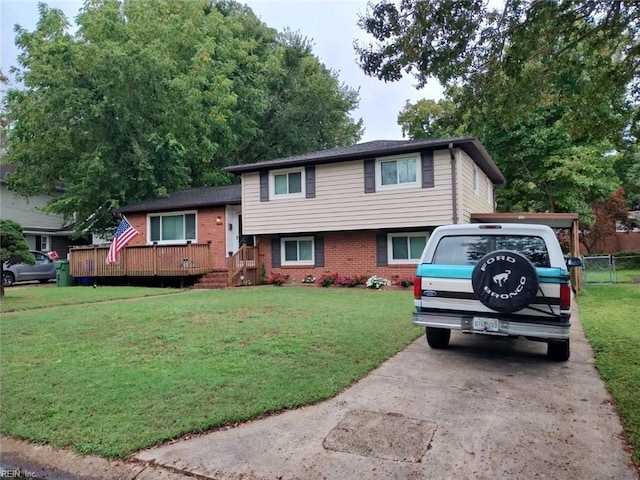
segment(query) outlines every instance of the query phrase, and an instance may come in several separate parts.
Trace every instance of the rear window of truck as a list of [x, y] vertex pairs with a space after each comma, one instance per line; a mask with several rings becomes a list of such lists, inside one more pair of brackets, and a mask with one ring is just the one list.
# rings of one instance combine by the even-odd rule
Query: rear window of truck
[[444, 236], [437, 245], [433, 259], [433, 264], [454, 265], [475, 265], [484, 255], [497, 250], [509, 250], [517, 252], [523, 255], [537, 267], [550, 267], [550, 260], [545, 241], [540, 237], [535, 236], [497, 235], [473, 235], [463, 236]]

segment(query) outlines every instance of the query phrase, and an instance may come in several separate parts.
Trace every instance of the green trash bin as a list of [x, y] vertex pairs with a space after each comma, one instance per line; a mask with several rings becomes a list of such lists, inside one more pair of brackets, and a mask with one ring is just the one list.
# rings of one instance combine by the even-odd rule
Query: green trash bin
[[57, 287], [65, 287], [72, 286], [73, 280], [70, 274], [69, 267], [69, 260], [59, 260], [55, 262], [56, 274], [56, 279]]

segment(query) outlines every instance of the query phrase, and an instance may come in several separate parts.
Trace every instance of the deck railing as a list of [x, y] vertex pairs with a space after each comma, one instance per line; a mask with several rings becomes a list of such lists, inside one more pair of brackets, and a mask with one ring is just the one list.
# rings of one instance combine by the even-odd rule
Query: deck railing
[[236, 279], [242, 276], [243, 279], [247, 279], [249, 269], [255, 270], [257, 266], [258, 251], [257, 247], [242, 245], [238, 251], [228, 258], [228, 270], [229, 274], [228, 281], [228, 285], [235, 285]]
[[159, 245], [127, 246], [119, 254], [118, 262], [107, 265], [106, 260], [109, 246], [76, 247], [69, 252], [69, 269], [72, 277], [148, 276], [187, 276], [204, 274], [213, 271], [210, 255], [210, 244], [194, 244], [190, 243], [185, 245]]

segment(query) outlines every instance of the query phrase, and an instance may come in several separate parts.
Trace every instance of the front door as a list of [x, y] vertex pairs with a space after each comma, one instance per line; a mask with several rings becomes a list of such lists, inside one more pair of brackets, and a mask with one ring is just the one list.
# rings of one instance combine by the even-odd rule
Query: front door
[[228, 205], [226, 208], [226, 236], [227, 256], [231, 256], [239, 249], [242, 232], [241, 217], [241, 206], [237, 205]]

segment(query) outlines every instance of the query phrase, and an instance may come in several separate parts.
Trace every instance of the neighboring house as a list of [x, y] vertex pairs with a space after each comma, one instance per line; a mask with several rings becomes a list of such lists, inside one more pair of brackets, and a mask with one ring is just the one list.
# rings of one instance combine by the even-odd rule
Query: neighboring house
[[242, 177], [242, 223], [245, 235], [253, 235], [267, 273], [279, 271], [298, 281], [308, 275], [318, 277], [327, 272], [335, 272], [341, 275], [376, 275], [394, 279], [414, 275], [416, 265], [430, 232], [439, 225], [470, 222], [472, 213], [494, 213], [494, 184], [503, 184], [506, 180], [476, 137], [417, 141], [375, 141], [264, 162], [234, 166], [225, 169]]
[[209, 245], [209, 256], [212, 269], [227, 269], [227, 258], [238, 250], [243, 239], [242, 227], [240, 185], [195, 188], [173, 192], [165, 198], [152, 199], [118, 209], [138, 231], [140, 235], [134, 238], [128, 245], [177, 245], [191, 243]]
[[[26, 198], [8, 189], [5, 179], [15, 171], [15, 167], [6, 165], [0, 165], [0, 217], [12, 220], [22, 225], [23, 232], [31, 250], [48, 251], [56, 251], [60, 258], [66, 258], [71, 243], [70, 236], [72, 232], [72, 227], [66, 225], [62, 216], [45, 213], [44, 208], [48, 202], [55, 198], [56, 193], [49, 195], [42, 194]], [[62, 194], [61, 186], [57, 193]]]

